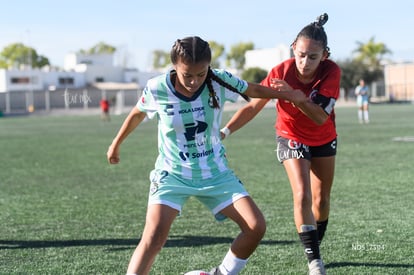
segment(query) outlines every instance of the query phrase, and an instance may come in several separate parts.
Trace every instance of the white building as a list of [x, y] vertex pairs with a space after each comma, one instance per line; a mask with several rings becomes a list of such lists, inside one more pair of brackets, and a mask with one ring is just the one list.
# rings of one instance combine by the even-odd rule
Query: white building
[[281, 62], [291, 57], [291, 52], [289, 47], [285, 45], [279, 45], [278, 47], [274, 48], [258, 49], [247, 51], [245, 55], [245, 69], [256, 67], [269, 71], [275, 66]]
[[73, 71], [85, 74], [86, 83], [90, 85], [97, 82], [124, 82], [124, 68], [114, 66], [113, 58], [113, 54], [98, 54], [88, 55], [76, 53], [70, 53], [65, 57], [64, 64], [64, 71]]
[[0, 92], [6, 92], [11, 91], [9, 92], [24, 90], [34, 89], [38, 90], [43, 89], [43, 74], [41, 71], [37, 70], [24, 69], [24, 70], [13, 69], [9, 70], [4, 69], [0, 69]]
[[[137, 68], [130, 69], [114, 65], [114, 54], [96, 54], [90, 55], [75, 53], [70, 53], [64, 59], [64, 70], [59, 70], [47, 68], [39, 69], [24, 69], [0, 70], [0, 111], [7, 113], [19, 110], [49, 110], [55, 108], [79, 108], [98, 107], [100, 97], [117, 98], [117, 106], [120, 101], [127, 104], [137, 101], [137, 96], [150, 78], [163, 73], [158, 71], [148, 72], [140, 72]], [[253, 50], [246, 52], [246, 59], [245, 68], [258, 67], [268, 71], [277, 64], [291, 56], [289, 46], [281, 45], [275, 48]], [[71, 96], [71, 102], [61, 102]], [[80, 98], [83, 102], [77, 102]]]
[[[49, 110], [55, 108], [69, 107], [73, 108], [82, 107], [86, 108], [99, 106], [99, 98], [106, 96], [113, 98], [118, 97], [118, 91], [122, 95], [126, 95], [121, 98], [123, 104], [127, 101], [128, 105], [137, 100], [137, 95], [149, 79], [161, 73], [156, 71], [150, 72], [140, 72], [137, 68], [130, 69], [114, 65], [114, 54], [97, 54], [89, 55], [74, 53], [70, 53], [65, 57], [64, 64], [64, 70], [51, 69], [47, 67], [40, 69], [23, 68], [19, 69], [0, 69], [0, 112], [9, 113], [16, 111], [32, 111], [40, 109]], [[70, 106], [68, 106], [68, 102], [62, 103], [63, 100], [67, 99], [67, 95], [71, 96]], [[80, 101], [81, 98], [83, 102], [73, 102]], [[120, 101], [116, 103], [119, 105]]]

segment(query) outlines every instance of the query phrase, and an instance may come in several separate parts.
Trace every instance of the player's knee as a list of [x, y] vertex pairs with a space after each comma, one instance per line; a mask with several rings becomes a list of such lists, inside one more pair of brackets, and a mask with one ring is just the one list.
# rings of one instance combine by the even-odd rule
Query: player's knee
[[266, 230], [267, 229], [265, 220], [264, 219], [258, 223], [257, 223], [254, 229], [254, 231], [258, 237], [258, 238], [262, 239], [264, 237]]
[[298, 209], [307, 209], [311, 208], [312, 204], [312, 195], [305, 192], [296, 192], [298, 193], [294, 194], [294, 200], [295, 208]]
[[245, 230], [245, 234], [246, 233], [259, 241], [264, 237], [266, 230], [266, 223], [263, 217], [262, 219], [257, 219], [254, 223], [247, 227], [247, 230]]
[[141, 244], [139, 244], [145, 247], [145, 248], [153, 253], [157, 253], [161, 251], [166, 242], [166, 239], [161, 237], [161, 236], [154, 235], [149, 238], [141, 240]]

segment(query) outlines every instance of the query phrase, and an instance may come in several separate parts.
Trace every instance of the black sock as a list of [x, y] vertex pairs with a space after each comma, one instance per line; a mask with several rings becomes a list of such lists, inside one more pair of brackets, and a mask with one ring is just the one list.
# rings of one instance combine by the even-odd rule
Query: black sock
[[318, 239], [318, 234], [317, 230], [311, 230], [311, 231], [299, 233], [299, 236], [304, 247], [305, 253], [307, 257], [309, 262], [310, 262], [315, 259], [320, 259], [320, 253]]
[[321, 243], [326, 231], [328, 223], [328, 219], [324, 221], [318, 221], [317, 224], [318, 238], [319, 244]]

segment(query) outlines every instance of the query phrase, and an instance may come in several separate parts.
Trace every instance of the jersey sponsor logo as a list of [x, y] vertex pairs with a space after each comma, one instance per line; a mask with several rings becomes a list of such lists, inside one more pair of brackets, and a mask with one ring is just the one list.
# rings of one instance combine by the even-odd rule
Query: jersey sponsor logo
[[199, 107], [191, 108], [179, 110], [178, 113], [180, 114], [196, 112], [204, 111], [204, 106]]
[[192, 153], [192, 157], [193, 159], [195, 158], [199, 158], [209, 156], [209, 155], [214, 153], [213, 149], [209, 149], [211, 150], [207, 150], [200, 152], [202, 153]]
[[[204, 114], [204, 106], [199, 107], [191, 108], [179, 110], [178, 113], [181, 114], [192, 113], [197, 112], [201, 114]], [[171, 116], [175, 115], [174, 109], [174, 105], [170, 104], [166, 104], [164, 109], [164, 113], [165, 111], [166, 115]], [[142, 100], [144, 100], [143, 98]]]
[[[214, 152], [213, 148], [208, 150], [204, 150], [201, 152], [195, 152], [191, 154], [191, 158], [194, 159], [203, 158], [201, 157], [206, 157], [214, 153]], [[180, 158], [184, 161], [188, 160], [190, 158], [190, 154], [187, 152], [185, 152], [185, 153], [181, 151], [179, 154]]]
[[179, 154], [180, 158], [184, 161], [186, 161], [189, 157], [189, 153], [187, 152], [185, 153], [181, 151]]
[[209, 140], [206, 136], [198, 136], [194, 139], [194, 143], [189, 143], [184, 145], [185, 148], [193, 148], [206, 145], [209, 144], [217, 145], [217, 144], [221, 143], [221, 141], [219, 137], [212, 136]]
[[208, 128], [208, 124], [202, 121], [200, 121], [196, 120], [195, 123], [190, 123], [183, 125], [186, 127], [185, 132], [185, 134], [184, 134], [187, 141], [191, 141], [195, 140], [196, 136], [196, 134], [203, 133], [204, 133], [207, 128]]

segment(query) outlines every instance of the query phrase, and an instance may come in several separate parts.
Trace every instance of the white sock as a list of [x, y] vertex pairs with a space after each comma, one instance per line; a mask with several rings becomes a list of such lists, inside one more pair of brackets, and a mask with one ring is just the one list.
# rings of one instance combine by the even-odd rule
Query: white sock
[[237, 275], [244, 268], [247, 263], [248, 259], [240, 259], [238, 258], [229, 250], [224, 259], [222, 263], [219, 267], [221, 273], [225, 275]]
[[368, 122], [369, 120], [369, 115], [368, 111], [364, 111], [363, 114], [364, 112], [364, 118], [365, 122]]
[[358, 117], [359, 121], [363, 121], [363, 111], [362, 110], [358, 110]]

